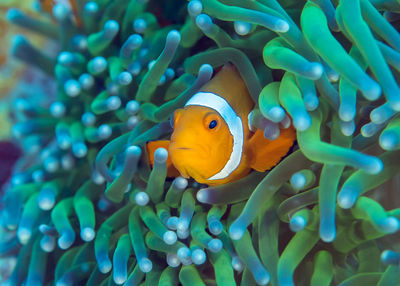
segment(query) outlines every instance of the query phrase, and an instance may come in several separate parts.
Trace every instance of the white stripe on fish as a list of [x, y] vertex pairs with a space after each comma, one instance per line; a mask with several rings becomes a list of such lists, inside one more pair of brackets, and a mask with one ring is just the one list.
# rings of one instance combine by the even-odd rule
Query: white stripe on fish
[[216, 174], [207, 179], [209, 180], [214, 180], [223, 179], [229, 176], [239, 165], [241, 161], [243, 150], [244, 135], [243, 132], [243, 124], [241, 119], [236, 113], [226, 100], [222, 97], [216, 94], [209, 92], [197, 92], [184, 106], [194, 105], [207, 107], [212, 109], [216, 111], [224, 120], [228, 126], [230, 132], [233, 137], [233, 148], [229, 159], [223, 168]]

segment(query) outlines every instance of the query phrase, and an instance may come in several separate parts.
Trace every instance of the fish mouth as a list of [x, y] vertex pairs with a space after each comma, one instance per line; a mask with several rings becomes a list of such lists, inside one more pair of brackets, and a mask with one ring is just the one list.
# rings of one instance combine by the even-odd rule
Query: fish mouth
[[192, 150], [192, 148], [184, 147], [178, 147], [175, 149], [180, 150]]
[[178, 143], [175, 141], [171, 141], [170, 144], [170, 148], [172, 148], [174, 150], [192, 150], [194, 149], [186, 146], [183, 146]]

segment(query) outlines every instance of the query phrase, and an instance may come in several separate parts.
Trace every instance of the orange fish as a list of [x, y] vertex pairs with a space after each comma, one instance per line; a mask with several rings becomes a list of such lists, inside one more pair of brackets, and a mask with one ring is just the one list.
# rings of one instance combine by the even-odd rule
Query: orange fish
[[287, 154], [296, 139], [295, 131], [293, 127], [282, 129], [278, 138], [272, 141], [265, 138], [262, 131], [251, 132], [248, 125], [248, 115], [254, 107], [254, 103], [243, 80], [234, 66], [229, 64], [224, 67], [186, 103], [184, 108], [175, 111], [173, 117], [174, 130], [170, 140], [147, 142], [147, 149], [151, 165], [154, 158], [154, 151], [158, 148], [162, 147], [168, 150], [168, 176], [175, 176], [180, 175], [186, 178], [192, 177], [198, 182], [213, 186], [223, 184], [237, 180], [247, 175], [251, 170], [264, 171], [271, 169]]

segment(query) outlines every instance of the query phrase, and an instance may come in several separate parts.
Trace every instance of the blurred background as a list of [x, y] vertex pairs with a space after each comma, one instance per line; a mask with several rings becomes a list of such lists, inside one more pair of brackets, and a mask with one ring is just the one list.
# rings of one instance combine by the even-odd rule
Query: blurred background
[[[23, 93], [23, 88], [29, 86], [30, 79], [34, 81], [35, 77], [31, 69], [27, 69], [27, 66], [20, 63], [17, 60], [10, 56], [10, 48], [14, 35], [19, 34], [27, 34], [27, 31], [10, 24], [7, 20], [7, 11], [11, 8], [17, 8], [29, 14], [38, 14], [35, 10], [36, 1], [28, 0], [21, 1], [11, 0], [2, 0], [0, 3], [0, 37], [1, 41], [0, 50], [0, 124], [0, 139], [5, 140], [9, 137], [11, 128], [11, 122], [8, 114], [12, 104], [12, 98], [15, 98], [17, 93]], [[29, 36], [35, 44], [44, 46], [43, 39], [42, 37], [30, 33]]]
[[25, 100], [30, 101], [42, 102], [44, 106], [55, 89], [55, 83], [39, 70], [21, 63], [16, 59], [11, 56], [12, 43], [15, 36], [20, 35], [28, 36], [33, 45], [50, 53], [54, 51], [53, 44], [45, 38], [11, 24], [7, 20], [7, 11], [11, 8], [16, 8], [38, 19], [45, 16], [39, 13], [38, 9], [39, 5], [38, 0], [0, 0], [0, 37], [1, 41], [0, 50], [0, 194], [3, 185], [7, 180], [10, 175], [11, 169], [17, 159], [23, 150], [19, 150], [16, 143], [11, 138], [11, 129], [15, 116], [12, 111]]

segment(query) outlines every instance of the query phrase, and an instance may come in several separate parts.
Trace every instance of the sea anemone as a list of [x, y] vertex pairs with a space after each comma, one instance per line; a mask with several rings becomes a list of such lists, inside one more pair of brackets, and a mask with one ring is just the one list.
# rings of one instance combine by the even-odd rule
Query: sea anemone
[[[400, 69], [400, 36], [398, 32], [400, 5], [396, 0], [312, 0], [308, 1], [244, 0], [161, 1], [157, 0], [54, 1], [46, 20], [39, 20], [12, 8], [6, 14], [9, 21], [55, 41], [58, 48], [57, 58], [33, 46], [26, 37], [15, 35], [11, 50], [15, 57], [47, 74], [58, 85], [54, 94], [39, 94], [50, 103], [15, 98], [13, 136], [24, 152], [13, 173], [2, 200], [0, 258], [15, 262], [10, 277], [4, 277], [3, 285], [120, 285], [302, 285], [400, 285], [400, 244], [395, 234], [400, 228], [400, 197], [397, 193], [400, 149], [400, 90], [397, 81]], [[297, 142], [290, 153], [274, 168], [264, 173], [255, 171], [240, 180], [218, 186], [206, 186], [181, 177], [167, 178], [167, 151], [159, 148], [154, 155], [154, 166], [149, 165], [145, 142], [170, 137], [170, 115], [211, 79], [215, 70], [229, 62], [236, 66], [256, 104], [249, 118], [251, 127], [262, 130], [267, 138], [277, 138], [279, 128], [296, 127]]]

